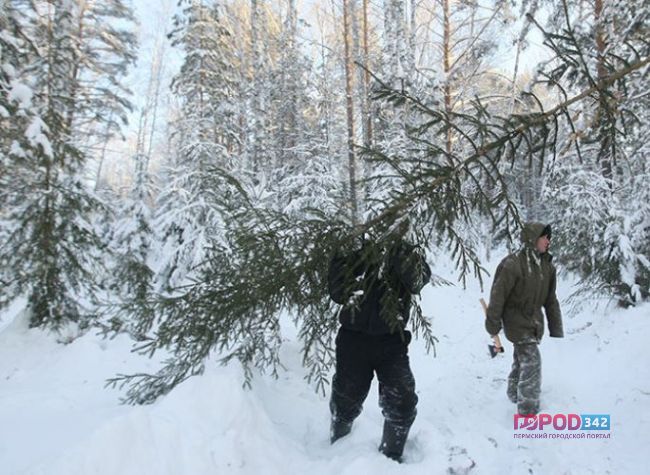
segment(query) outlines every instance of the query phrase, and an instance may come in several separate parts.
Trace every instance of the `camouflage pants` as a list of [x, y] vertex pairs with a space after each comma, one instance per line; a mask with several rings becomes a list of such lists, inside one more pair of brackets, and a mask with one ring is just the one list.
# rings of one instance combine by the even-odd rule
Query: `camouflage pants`
[[537, 340], [532, 340], [514, 344], [513, 360], [512, 370], [508, 377], [507, 397], [513, 402], [517, 404], [519, 414], [536, 414], [539, 410], [541, 386], [541, 356], [539, 350]]

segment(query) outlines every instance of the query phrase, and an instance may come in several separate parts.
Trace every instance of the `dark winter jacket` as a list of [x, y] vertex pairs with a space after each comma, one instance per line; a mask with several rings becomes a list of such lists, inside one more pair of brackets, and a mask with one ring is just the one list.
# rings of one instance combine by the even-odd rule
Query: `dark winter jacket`
[[532, 339], [541, 340], [544, 332], [544, 323], [541, 308], [544, 307], [551, 337], [563, 337], [562, 319], [559, 305], [556, 295], [556, 270], [552, 262], [552, 257], [549, 253], [539, 254], [535, 248], [536, 242], [545, 228], [545, 224], [529, 223], [523, 227], [521, 238], [523, 246], [521, 250], [506, 257], [497, 267], [491, 291], [485, 326], [490, 335], [496, 335], [503, 327], [507, 339], [514, 343]]
[[330, 261], [328, 276], [329, 295], [334, 301], [342, 305], [339, 315], [339, 321], [344, 328], [375, 335], [395, 333], [403, 330], [408, 321], [411, 305], [411, 295], [418, 293], [431, 277], [431, 271], [421, 252], [413, 245], [400, 241], [387, 251], [372, 243], [366, 243], [362, 249], [345, 254], [338, 251]]

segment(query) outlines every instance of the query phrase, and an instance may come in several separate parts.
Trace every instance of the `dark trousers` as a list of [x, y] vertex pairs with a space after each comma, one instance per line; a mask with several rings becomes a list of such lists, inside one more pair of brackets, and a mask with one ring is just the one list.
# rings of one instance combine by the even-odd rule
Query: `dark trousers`
[[513, 363], [511, 372], [508, 378], [508, 383], [507, 394], [509, 399], [518, 406], [518, 413], [523, 415], [528, 414], [538, 414], [540, 403], [541, 381], [541, 356], [539, 350], [537, 341], [518, 343], [514, 344], [513, 359]]
[[399, 334], [389, 335], [370, 335], [340, 328], [336, 340], [336, 371], [333, 379], [330, 406], [333, 421], [349, 425], [359, 415], [370, 387], [375, 372], [379, 382], [379, 403], [387, 423], [405, 437], [416, 416], [416, 406], [418, 398], [415, 392], [415, 381], [410, 368], [407, 349], [411, 334], [404, 331], [405, 342]]

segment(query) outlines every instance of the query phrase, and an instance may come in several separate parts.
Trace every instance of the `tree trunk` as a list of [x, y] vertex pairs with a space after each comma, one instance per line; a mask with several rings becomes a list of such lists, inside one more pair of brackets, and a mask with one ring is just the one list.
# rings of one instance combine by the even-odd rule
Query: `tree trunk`
[[[610, 122], [613, 118], [608, 118], [608, 108], [615, 107], [611, 104], [607, 104], [607, 97], [603, 92], [599, 92], [599, 102], [596, 117], [600, 145], [598, 153], [598, 160], [600, 165], [602, 176], [608, 180], [610, 188], [612, 187], [611, 180], [613, 177], [613, 173], [615, 154], [614, 144], [608, 129], [613, 126]], [[595, 38], [597, 55], [597, 80], [600, 84], [607, 76], [607, 70], [605, 64], [605, 52], [607, 45], [604, 30], [602, 23], [603, 4], [603, 0], [595, 0], [594, 7]]]
[[288, 8], [286, 26], [288, 32], [286, 36], [288, 42], [285, 53], [288, 59], [286, 64], [292, 68], [285, 71], [285, 84], [288, 90], [286, 100], [288, 103], [285, 109], [287, 113], [286, 117], [285, 134], [283, 138], [284, 149], [280, 152], [292, 162], [297, 160], [296, 147], [300, 142], [298, 135], [298, 104], [296, 86], [297, 77], [295, 77], [295, 69], [298, 58], [296, 42], [297, 30], [297, 17], [296, 4], [295, 0], [288, 0]]
[[[443, 88], [445, 113], [449, 115], [452, 111], [451, 82], [450, 72], [451, 68], [451, 38], [450, 15], [450, 0], [443, 0], [443, 68], [445, 80]], [[452, 146], [452, 134], [450, 128], [446, 133], [446, 151], [448, 155], [451, 154]]]
[[388, 84], [392, 87], [395, 87], [394, 80], [396, 75], [396, 71], [395, 67], [396, 61], [395, 33], [394, 28], [393, 7], [392, 0], [384, 0], [384, 50], [383, 67], [388, 80]]
[[417, 20], [416, 12], [417, 6], [416, 0], [410, 0], [410, 17], [409, 34], [408, 49], [409, 47], [408, 56], [408, 71], [407, 75], [412, 81], [415, 79], [416, 67], [416, 63], [415, 59], [416, 53], [416, 42]]
[[250, 157], [252, 169], [256, 173], [259, 169], [259, 161], [260, 145], [263, 123], [261, 113], [261, 76], [260, 76], [262, 64], [261, 57], [262, 55], [258, 28], [259, 22], [259, 11], [258, 0], [251, 0], [251, 34], [252, 72], [253, 76], [252, 87], [251, 109], [252, 115], [252, 123], [249, 132], [251, 139]]
[[404, 0], [392, 0], [393, 19], [395, 26], [395, 40], [396, 62], [396, 71], [400, 86], [403, 88], [405, 83], [410, 79], [407, 74], [408, 64], [408, 49], [406, 44], [405, 5]]
[[165, 42], [162, 40], [157, 51], [156, 60], [155, 82], [152, 113], [150, 130], [148, 147], [146, 152], [147, 162], [150, 160], [157, 116], [158, 108], [160, 97], [160, 91], [164, 69], [165, 46]]
[[357, 191], [356, 176], [356, 159], [354, 147], [354, 122], [352, 57], [350, 49], [349, 0], [343, 0], [343, 18], [344, 26], [343, 31], [345, 60], [346, 94], [347, 128], [348, 162], [350, 196], [351, 218], [353, 224], [357, 225], [358, 215]]
[[363, 110], [363, 123], [365, 124], [364, 131], [364, 144], [366, 147], [370, 147], [372, 143], [372, 117], [370, 101], [370, 77], [368, 28], [368, 0], [363, 0], [363, 55], [364, 73], [363, 87], [364, 91], [362, 104]]

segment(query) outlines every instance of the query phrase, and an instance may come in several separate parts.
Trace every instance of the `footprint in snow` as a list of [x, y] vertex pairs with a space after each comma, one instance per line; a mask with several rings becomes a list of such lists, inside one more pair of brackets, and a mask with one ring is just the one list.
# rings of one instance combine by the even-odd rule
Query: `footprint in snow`
[[468, 454], [466, 449], [456, 446], [450, 448], [448, 460], [449, 464], [447, 471], [447, 475], [466, 475], [473, 469], [476, 467], [476, 463]]

